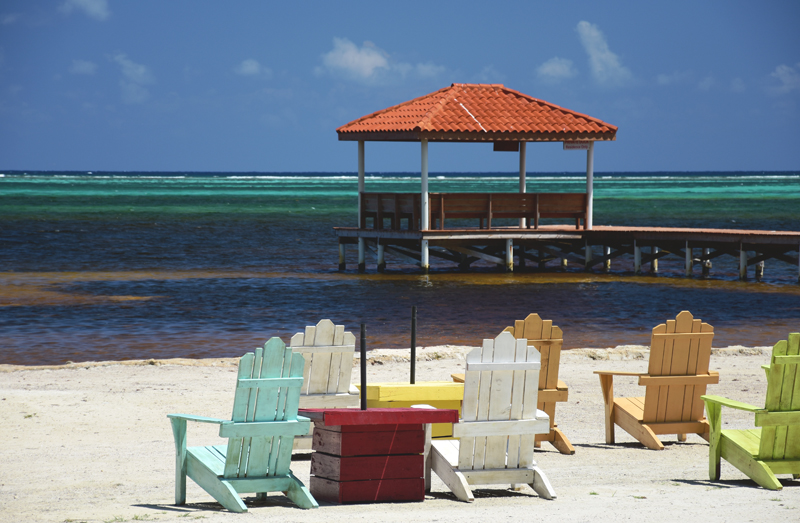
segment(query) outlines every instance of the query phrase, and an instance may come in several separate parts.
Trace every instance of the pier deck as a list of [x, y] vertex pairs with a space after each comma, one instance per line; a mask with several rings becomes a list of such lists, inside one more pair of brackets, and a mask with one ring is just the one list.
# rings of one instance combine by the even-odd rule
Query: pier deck
[[484, 229], [475, 228], [419, 230], [374, 229], [335, 227], [340, 249], [339, 268], [345, 270], [345, 245], [359, 244], [359, 271], [366, 270], [366, 251], [373, 251], [377, 259], [377, 270], [382, 271], [385, 267], [384, 252], [389, 251], [420, 265], [423, 241], [427, 243], [431, 257], [457, 264], [463, 270], [468, 270], [472, 263], [481, 260], [496, 264], [509, 271], [531, 264], [540, 269], [548, 268], [548, 263], [555, 262], [565, 268], [569, 263], [582, 265], [584, 269], [609, 268], [612, 260], [622, 256], [633, 256], [635, 273], [641, 273], [643, 265], [651, 264], [651, 271], [657, 271], [658, 259], [668, 256], [679, 256], [684, 259], [686, 276], [691, 275], [694, 266], [698, 264], [706, 275], [713, 259], [726, 255], [739, 258], [739, 279], [748, 279], [748, 267], [754, 266], [754, 278], [760, 281], [765, 260], [772, 259], [797, 266], [800, 281], [800, 231], [771, 231], [724, 229], [597, 226], [589, 230], [561, 225], [543, 225], [536, 229], [515, 227]]

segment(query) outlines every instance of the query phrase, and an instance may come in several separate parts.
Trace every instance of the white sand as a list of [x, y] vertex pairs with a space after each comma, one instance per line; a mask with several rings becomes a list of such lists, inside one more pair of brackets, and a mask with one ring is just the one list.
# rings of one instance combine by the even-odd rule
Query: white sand
[[[564, 456], [546, 443], [535, 456], [559, 496], [553, 502], [538, 498], [526, 485], [520, 493], [501, 485], [476, 488], [474, 504], [458, 502], [434, 475], [433, 492], [421, 503], [343, 505], [322, 504], [318, 510], [300, 511], [281, 495], [271, 495], [264, 504], [247, 495], [248, 514], [227, 513], [189, 479], [186, 506], [174, 507], [174, 448], [167, 413], [180, 412], [227, 418], [230, 414], [235, 376], [234, 360], [221, 360], [79, 364], [44, 369], [0, 366], [0, 521], [180, 521], [191, 520], [242, 522], [272, 518], [276, 521], [495, 521], [506, 520], [599, 521], [800, 521], [800, 481], [782, 475], [783, 491], [763, 490], [723, 460], [721, 482], [708, 481], [708, 445], [699, 436], [690, 435], [685, 443], [676, 443], [674, 436], [664, 436], [665, 451], [648, 451], [620, 429], [616, 429], [617, 445], [604, 444], [603, 406], [598, 377], [591, 372], [599, 369], [645, 371], [647, 351], [640, 347], [627, 347], [608, 352], [585, 350], [564, 352], [560, 376], [569, 386], [570, 402], [558, 406], [556, 420], [576, 448], [576, 455]], [[715, 351], [711, 367], [721, 372], [720, 384], [709, 388], [709, 392], [758, 405], [763, 404], [766, 382], [761, 366], [769, 361], [769, 350], [736, 348]], [[463, 348], [449, 347], [421, 351], [416, 380], [450, 380], [450, 373], [463, 371]], [[374, 353], [367, 377], [370, 382], [405, 381], [408, 376], [408, 362], [396, 361], [397, 351]], [[217, 443], [216, 427], [195, 423], [189, 427], [189, 445]], [[752, 427], [752, 415], [726, 409], [722, 416], [728, 428]], [[615, 391], [618, 396], [642, 394], [634, 378], [616, 378]], [[308, 458], [293, 462], [293, 471], [302, 481], [309, 482]], [[354, 383], [359, 380], [358, 366], [353, 369]], [[610, 355], [613, 361], [595, 359]]]

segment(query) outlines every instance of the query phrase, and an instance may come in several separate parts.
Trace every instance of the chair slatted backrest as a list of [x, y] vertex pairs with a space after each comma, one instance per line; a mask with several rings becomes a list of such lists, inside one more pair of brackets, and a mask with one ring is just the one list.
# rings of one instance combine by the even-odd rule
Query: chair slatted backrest
[[304, 381], [302, 394], [320, 394], [345, 393], [349, 392], [355, 348], [355, 337], [350, 331], [345, 331], [343, 325], [334, 325], [330, 319], [323, 319], [315, 326], [307, 326], [304, 332], [297, 333], [291, 338], [290, 345], [295, 352], [303, 354], [306, 360], [303, 375]]
[[[292, 352], [278, 337], [270, 338], [263, 349], [259, 348], [241, 357], [239, 363], [231, 431], [246, 432], [242, 427], [248, 423], [297, 420], [300, 390], [302, 383], [303, 356]], [[252, 436], [248, 437], [229, 437], [228, 442], [224, 478], [236, 478], [284, 475], [289, 471], [293, 441], [293, 436]]]
[[[769, 461], [774, 460], [800, 460], [800, 333], [791, 333], [787, 340], [781, 340], [774, 346], [770, 365], [765, 367], [768, 382], [765, 406], [766, 414], [756, 413], [756, 425], [762, 427], [759, 454], [759, 460]], [[776, 413], [794, 412], [793, 416], [775, 414]]]
[[541, 355], [541, 368], [538, 389], [556, 389], [558, 382], [561, 350], [563, 341], [563, 331], [557, 326], [552, 326], [552, 320], [542, 320], [538, 314], [533, 313], [528, 315], [525, 320], [516, 320], [513, 327], [508, 327], [504, 330], [509, 332], [517, 339], [526, 338], [529, 346], [535, 347]]
[[[536, 419], [540, 358], [539, 353], [534, 347], [528, 347], [526, 340], [516, 340], [509, 332], [502, 332], [495, 340], [485, 339], [482, 347], [474, 349], [467, 355], [462, 416], [462, 422], [521, 420]], [[460, 438], [458, 468], [477, 470], [527, 467], [533, 464], [534, 434], [512, 435], [497, 435]]]
[[[648, 372], [649, 376], [694, 376], [700, 374], [708, 374], [713, 336], [713, 326], [694, 318], [690, 312], [683, 311], [674, 319], [655, 327], [652, 332], [650, 358]], [[704, 404], [700, 396], [706, 392], [706, 384], [678, 384], [666, 386], [646, 385], [643, 419], [644, 423], [690, 421], [704, 419]]]

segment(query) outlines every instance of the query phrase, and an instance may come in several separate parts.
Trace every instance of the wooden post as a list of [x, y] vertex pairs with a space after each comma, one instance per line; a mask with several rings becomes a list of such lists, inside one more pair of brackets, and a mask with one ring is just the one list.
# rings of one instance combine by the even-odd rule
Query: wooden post
[[384, 272], [386, 267], [385, 258], [385, 247], [379, 238], [378, 240], [377, 251], [377, 268], [378, 272]]
[[710, 251], [710, 248], [703, 248], [702, 274], [702, 278], [708, 278], [710, 274], [710, 270], [712, 265], [710, 260], [706, 259]]
[[[526, 193], [526, 144], [525, 140], [520, 142], [519, 159], [519, 193]], [[520, 218], [519, 223], [520, 229], [524, 229], [526, 226], [526, 218]]]
[[346, 270], [345, 248], [345, 244], [340, 241], [339, 244], [339, 270], [342, 271]]
[[365, 270], [365, 254], [366, 250], [365, 239], [360, 237], [358, 240], [358, 271], [363, 273]]
[[756, 282], [761, 282], [762, 280], [765, 266], [765, 262], [762, 260], [762, 261], [758, 262], [755, 267], [755, 278]]
[[[607, 258], [604, 263], [604, 268], [605, 272], [610, 272], [611, 268], [611, 259]], [[603, 249], [604, 256], [609, 257], [611, 253], [611, 247], [607, 246], [604, 246]]]
[[591, 231], [593, 224], [593, 161], [594, 141], [589, 142], [589, 148], [587, 151], [587, 165], [586, 176], [587, 190], [586, 188], [587, 196], [587, 204], [586, 229]]
[[693, 251], [690, 246], [689, 241], [686, 241], [685, 248], [685, 277], [692, 277], [693, 267]]
[[587, 271], [591, 270], [591, 266], [592, 256], [593, 255], [591, 246], [587, 240], [585, 243], [585, 260], [584, 269]]
[[568, 266], [568, 260], [566, 256], [561, 258], [561, 269], [563, 270], [567, 270]]
[[656, 246], [651, 246], [651, 255], [653, 255], [653, 258], [651, 262], [651, 273], [656, 274], [658, 273], [658, 260], [656, 256], [659, 252], [659, 248]]
[[641, 247], [638, 246], [636, 240], [634, 240], [634, 271], [636, 275], [641, 275]]
[[[421, 198], [420, 202], [421, 206], [421, 230], [427, 230], [430, 228], [429, 200], [428, 181], [428, 143], [427, 139], [421, 139]], [[428, 272], [429, 268], [429, 247], [428, 240], [421, 240], [421, 261], [420, 265], [423, 272]]]
[[743, 246], [740, 242], [740, 250], [739, 273], [739, 279], [743, 281], [747, 281], [747, 254], [743, 247]]
[[513, 272], [513, 239], [507, 239], [506, 242], [505, 272]]

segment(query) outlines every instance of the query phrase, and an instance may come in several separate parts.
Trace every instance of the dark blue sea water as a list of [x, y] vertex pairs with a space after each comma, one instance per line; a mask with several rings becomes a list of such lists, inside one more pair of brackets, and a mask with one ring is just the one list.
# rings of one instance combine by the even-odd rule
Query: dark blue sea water
[[[576, 270], [503, 274], [487, 265], [468, 275], [441, 261], [429, 275], [420, 275], [412, 265], [387, 253], [387, 274], [356, 274], [352, 249], [349, 270], [339, 273], [337, 243], [332, 227], [356, 225], [357, 186], [355, 173], [73, 173], [5, 171], [0, 178], [0, 363], [49, 364], [68, 361], [237, 356], [276, 335], [284, 338], [326, 316], [356, 332], [360, 322], [367, 323], [369, 347], [408, 347], [411, 305], [419, 307], [418, 344], [476, 344], [533, 311], [563, 328], [566, 347], [607, 347], [622, 344], [648, 344], [650, 328], [685, 308], [716, 327], [715, 345], [771, 345], [790, 331], [800, 331], [800, 288], [796, 266], [768, 260], [763, 283], [736, 281], [737, 259], [717, 257], [709, 279], [682, 279], [683, 259], [663, 258], [658, 276], [634, 277], [629, 262], [615, 263], [610, 274], [589, 274]], [[595, 177], [595, 225], [621, 225], [800, 230], [800, 172], [734, 173], [598, 173]], [[433, 173], [429, 186], [432, 192], [517, 191], [518, 179], [514, 173]], [[566, 173], [528, 174], [528, 192], [583, 191], [584, 175]], [[367, 191], [418, 192], [419, 175], [372, 173], [367, 177]]]

